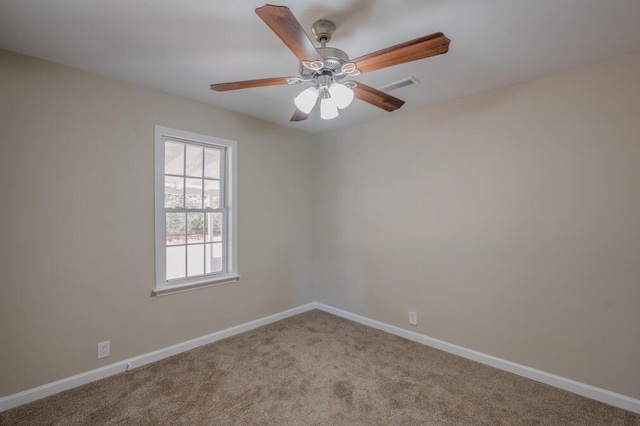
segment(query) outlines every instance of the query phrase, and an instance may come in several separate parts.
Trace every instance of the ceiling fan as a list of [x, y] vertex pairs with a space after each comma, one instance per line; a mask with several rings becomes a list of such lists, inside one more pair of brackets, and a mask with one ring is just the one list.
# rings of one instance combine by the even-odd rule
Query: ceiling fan
[[311, 83], [310, 87], [301, 92], [294, 100], [297, 109], [291, 118], [294, 122], [306, 120], [316, 104], [320, 104], [320, 113], [322, 119], [331, 119], [338, 116], [338, 109], [344, 109], [350, 104], [354, 97], [390, 112], [400, 108], [406, 102], [380, 90], [345, 78], [388, 67], [442, 54], [448, 51], [450, 41], [443, 33], [439, 32], [402, 43], [350, 60], [347, 54], [339, 49], [325, 46], [331, 39], [336, 27], [333, 22], [326, 20], [316, 21], [311, 28], [316, 40], [322, 46], [317, 49], [288, 7], [268, 4], [256, 9], [256, 13], [287, 46], [300, 61], [299, 77], [280, 77], [212, 84], [210, 88], [217, 92], [249, 88], [288, 84]]

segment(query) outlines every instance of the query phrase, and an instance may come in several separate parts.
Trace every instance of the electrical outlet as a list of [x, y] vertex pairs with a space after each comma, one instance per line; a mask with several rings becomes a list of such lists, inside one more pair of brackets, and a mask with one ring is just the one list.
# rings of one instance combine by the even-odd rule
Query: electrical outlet
[[110, 356], [110, 341], [104, 341], [106, 342], [102, 342], [98, 343], [98, 347], [97, 358], [99, 359], [104, 358]]
[[409, 312], [409, 324], [412, 325], [417, 326], [417, 313], [415, 312]]

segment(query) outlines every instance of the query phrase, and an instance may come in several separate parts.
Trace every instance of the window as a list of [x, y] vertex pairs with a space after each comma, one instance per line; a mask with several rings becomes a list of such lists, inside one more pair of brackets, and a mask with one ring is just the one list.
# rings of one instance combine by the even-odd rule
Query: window
[[239, 278], [237, 267], [237, 241], [236, 142], [157, 126], [155, 130], [155, 222], [156, 244], [156, 281], [154, 293], [160, 295], [201, 287], [233, 282]]

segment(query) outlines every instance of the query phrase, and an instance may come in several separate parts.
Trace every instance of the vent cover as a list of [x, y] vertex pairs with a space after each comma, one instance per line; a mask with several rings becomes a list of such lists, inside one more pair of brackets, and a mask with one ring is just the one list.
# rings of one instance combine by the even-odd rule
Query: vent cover
[[420, 83], [416, 78], [412, 76], [413, 77], [408, 77], [396, 82], [380, 87], [379, 86], [379, 90], [386, 92], [390, 92], [401, 88]]

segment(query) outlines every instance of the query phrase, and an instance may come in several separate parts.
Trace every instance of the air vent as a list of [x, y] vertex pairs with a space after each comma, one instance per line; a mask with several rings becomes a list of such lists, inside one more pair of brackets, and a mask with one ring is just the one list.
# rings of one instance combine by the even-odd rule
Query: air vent
[[389, 92], [405, 87], [415, 84], [420, 83], [415, 77], [408, 77], [399, 81], [380, 87], [379, 86], [379, 90], [386, 92]]

